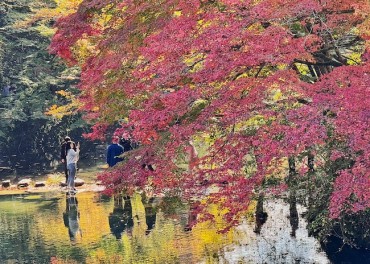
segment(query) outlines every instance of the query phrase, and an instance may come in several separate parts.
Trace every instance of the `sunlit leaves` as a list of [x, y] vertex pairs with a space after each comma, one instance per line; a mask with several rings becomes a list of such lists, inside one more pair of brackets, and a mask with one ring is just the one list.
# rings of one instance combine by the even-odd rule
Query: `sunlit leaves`
[[76, 112], [80, 104], [80, 102], [76, 100], [75, 96], [71, 92], [67, 92], [63, 90], [61, 90], [56, 92], [56, 94], [58, 94], [63, 97], [69, 102], [61, 106], [53, 105], [45, 112], [46, 115], [50, 115], [56, 118], [60, 119], [67, 115], [71, 115]]
[[[149, 4], [145, 1], [129, 1], [118, 4], [114, 1], [82, 2], [78, 12], [61, 19], [51, 48], [53, 52], [71, 61], [76, 59], [70, 48], [86, 37], [94, 41], [94, 54], [85, 53], [80, 62], [83, 66], [81, 84], [83, 107], [87, 118], [96, 123], [96, 128], [90, 136], [101, 137], [108, 125], [122, 125], [116, 133], [126, 132], [133, 140], [141, 143], [141, 148], [130, 155], [122, 166], [103, 175], [108, 186], [129, 190], [152, 183], [158, 192], [165, 189], [180, 190], [187, 195], [198, 195], [210, 186], [228, 183], [212, 196], [215, 201], [223, 201], [223, 206], [229, 209], [229, 223], [235, 223], [239, 213], [247, 206], [266, 178], [272, 175], [287, 157], [307, 155], [307, 150], [323, 147], [333, 137], [338, 137], [349, 146], [348, 150], [356, 162], [350, 173], [356, 178], [358, 164], [368, 164], [367, 152], [363, 146], [366, 139], [367, 98], [368, 54], [365, 50], [367, 38], [368, 17], [363, 10], [368, 10], [370, 4], [364, 0], [332, 2], [277, 0], [249, 1], [181, 1], [163, 0]], [[189, 142], [202, 145], [198, 138], [209, 138], [200, 158], [195, 156], [195, 165], [187, 171], [176, 163], [180, 160], [190, 160]], [[244, 170], [247, 158], [251, 156], [256, 169], [247, 175]], [[297, 169], [304, 175], [308, 168], [301, 164]], [[362, 192], [360, 186], [355, 184], [353, 192]], [[147, 170], [145, 164], [153, 164], [154, 171]], [[360, 200], [366, 204], [368, 196], [361, 196]], [[316, 167], [324, 167], [323, 163], [317, 163]]]

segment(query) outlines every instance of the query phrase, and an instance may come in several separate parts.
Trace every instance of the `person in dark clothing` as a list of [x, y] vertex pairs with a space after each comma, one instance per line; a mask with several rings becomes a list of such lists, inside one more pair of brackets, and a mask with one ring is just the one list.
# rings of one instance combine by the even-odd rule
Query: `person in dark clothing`
[[124, 152], [126, 152], [132, 150], [134, 148], [133, 145], [129, 139], [121, 138], [123, 139], [121, 139], [119, 144], [124, 148]]
[[123, 160], [123, 158], [119, 157], [123, 152], [124, 154], [124, 148], [118, 143], [119, 141], [119, 137], [115, 136], [112, 139], [112, 144], [110, 145], [109, 146], [107, 150], [107, 158], [106, 160], [109, 166], [109, 167], [113, 167], [115, 165], [119, 162]]
[[[67, 135], [64, 139], [64, 141], [61, 146], [61, 155], [60, 153], [61, 162], [63, 163], [65, 176], [66, 177], [66, 181], [65, 181], [67, 184], [68, 176], [68, 172], [66, 159], [67, 153], [67, 146], [72, 142], [70, 137], [68, 136]], [[76, 151], [76, 147], [72, 148]], [[76, 146], [75, 144], [73, 145]]]

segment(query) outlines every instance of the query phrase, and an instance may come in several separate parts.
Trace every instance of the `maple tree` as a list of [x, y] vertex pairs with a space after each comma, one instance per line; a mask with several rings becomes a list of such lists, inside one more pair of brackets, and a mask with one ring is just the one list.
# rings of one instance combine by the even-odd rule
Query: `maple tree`
[[[325, 167], [330, 161], [347, 160], [349, 166], [332, 171], [334, 181], [330, 204], [330, 216], [334, 219], [346, 213], [364, 211], [370, 207], [369, 148], [368, 111], [369, 97], [370, 21], [369, 17], [370, 5], [367, 0], [319, 1], [309, 0], [271, 0], [251, 1], [221, 0], [217, 1], [195, 0], [186, 1], [178, 0], [146, 1], [86, 0], [80, 3], [76, 12], [58, 20], [50, 51], [64, 58], [70, 63], [78, 63], [82, 69], [80, 88], [80, 109], [88, 120], [94, 124], [93, 131], [85, 136], [94, 139], [102, 139], [110, 126], [119, 125], [115, 133], [140, 143], [140, 147], [128, 154], [123, 164], [100, 176], [109, 189], [130, 191], [150, 184], [158, 191], [177, 191], [185, 197], [203, 196], [207, 187], [216, 186], [206, 201], [220, 203], [229, 211], [225, 216], [230, 226], [237, 223], [251, 200], [260, 192], [266, 192], [266, 182], [287, 171], [287, 162], [294, 171], [296, 180], [315, 173], [327, 171]], [[76, 51], [81, 43], [89, 43], [90, 51], [81, 58]], [[213, 218], [205, 213], [203, 219]], [[148, 169], [149, 163], [154, 170]]]

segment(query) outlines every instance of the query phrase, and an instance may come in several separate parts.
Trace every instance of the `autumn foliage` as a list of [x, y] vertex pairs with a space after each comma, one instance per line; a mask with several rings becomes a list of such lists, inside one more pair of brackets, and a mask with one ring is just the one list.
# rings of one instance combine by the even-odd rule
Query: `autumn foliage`
[[[94, 139], [104, 137], [107, 128], [119, 124], [116, 133], [139, 143], [140, 147], [128, 154], [124, 163], [101, 176], [110, 189], [131, 191], [138, 187], [153, 186], [157, 192], [176, 191], [186, 197], [204, 195], [206, 187], [214, 186], [207, 201], [216, 201], [229, 210], [226, 217], [230, 224], [236, 223], [256, 193], [269, 190], [266, 182], [273, 177], [281, 179], [280, 175], [287, 174], [287, 159], [292, 156], [297, 160], [297, 178], [314, 177], [326, 177], [334, 179], [329, 214], [335, 218], [344, 213], [361, 211], [370, 208], [369, 148], [370, 62], [370, 3], [366, 0], [319, 1], [311, 0], [269, 0], [253, 1], [221, 0], [217, 1], [195, 0], [129, 1], [107, 0], [81, 1], [76, 12], [59, 20], [50, 50], [72, 63], [80, 63], [82, 70], [80, 89], [82, 93], [79, 99], [86, 118], [96, 126], [88, 136]], [[348, 161], [349, 166], [342, 168], [327, 168], [338, 159]], [[79, 56], [82, 43], [90, 47], [87, 55]], [[314, 156], [314, 171], [306, 162], [307, 155]], [[154, 171], [150, 170], [147, 165], [153, 165]]]

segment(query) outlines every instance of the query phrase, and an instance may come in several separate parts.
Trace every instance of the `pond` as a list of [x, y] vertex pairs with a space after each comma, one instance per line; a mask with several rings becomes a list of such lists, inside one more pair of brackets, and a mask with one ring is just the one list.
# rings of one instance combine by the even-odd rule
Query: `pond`
[[[193, 216], [188, 213], [188, 207], [175, 198], [143, 199], [138, 193], [130, 198], [126, 197], [106, 198], [99, 193], [87, 192], [70, 195], [57, 191], [40, 194], [16, 195], [0, 196], [0, 263], [51, 263], [55, 264], [66, 263], [321, 263], [331, 263], [314, 238], [308, 237], [304, 221], [300, 218], [294, 238], [291, 234], [291, 229], [289, 221], [289, 206], [283, 202], [266, 202], [265, 209], [270, 216], [257, 235], [254, 222], [246, 215], [246, 220], [226, 234], [216, 232], [223, 221], [216, 221], [217, 224], [201, 223], [190, 229], [188, 225]], [[299, 207], [297, 212], [301, 213], [303, 209]]]

